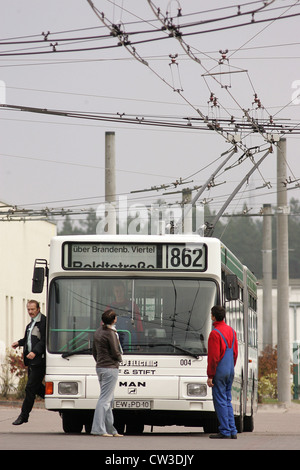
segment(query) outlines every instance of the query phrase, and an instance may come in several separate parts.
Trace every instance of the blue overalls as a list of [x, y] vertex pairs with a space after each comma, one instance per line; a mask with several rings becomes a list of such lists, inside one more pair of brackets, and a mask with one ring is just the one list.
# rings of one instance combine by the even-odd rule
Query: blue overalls
[[216, 368], [216, 373], [213, 380], [214, 387], [213, 385], [212, 391], [214, 406], [220, 426], [219, 427], [219, 432], [226, 436], [236, 435], [237, 433], [231, 401], [231, 391], [234, 375], [234, 357], [233, 350], [235, 339], [235, 333], [233, 329], [233, 339], [231, 348], [229, 348], [226, 340], [222, 333], [217, 328], [213, 329], [220, 334], [226, 345], [226, 352]]

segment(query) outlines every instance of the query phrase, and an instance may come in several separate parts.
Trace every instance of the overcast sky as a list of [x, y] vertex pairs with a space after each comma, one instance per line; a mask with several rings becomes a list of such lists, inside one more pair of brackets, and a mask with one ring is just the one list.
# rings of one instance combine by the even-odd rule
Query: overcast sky
[[[6, 104], [59, 110], [131, 116], [137, 121], [151, 117], [166, 117], [188, 123], [184, 118], [199, 118], [197, 110], [213, 119], [242, 118], [245, 108], [251, 117], [268, 120], [273, 114], [278, 123], [289, 125], [300, 122], [300, 64], [299, 16], [269, 22], [251, 23], [251, 15], [198, 24], [202, 21], [235, 15], [238, 8], [225, 8], [239, 3], [231, 0], [219, 1], [184, 0], [178, 1], [154, 0], [165, 17], [167, 6], [171, 16], [175, 16], [179, 5], [183, 16], [173, 21], [182, 25], [196, 22], [198, 26], [182, 29], [184, 41], [201, 63], [194, 61], [188, 56], [175, 38], [169, 38], [164, 31], [155, 31], [161, 27], [146, 0], [94, 0], [94, 6], [103, 13], [107, 22], [118, 23], [127, 33], [140, 32], [128, 37], [135, 45], [136, 56], [148, 62], [144, 64], [123, 47], [116, 47], [119, 38], [107, 37], [111, 31], [101, 23], [87, 0], [0, 0], [1, 14], [0, 21], [1, 43], [0, 54], [0, 80], [5, 86]], [[145, 204], [162, 197], [171, 203], [181, 199], [181, 194], [163, 195], [164, 191], [131, 193], [151, 186], [170, 185], [177, 179], [184, 178], [188, 184], [177, 188], [200, 186], [220, 163], [220, 155], [232, 147], [223, 136], [212, 130], [197, 130], [188, 125], [182, 129], [86, 120], [0, 109], [1, 130], [0, 135], [0, 201], [26, 208], [75, 208], [97, 207], [104, 199], [105, 131], [115, 131], [117, 195], [126, 195], [132, 203], [141, 202]], [[256, 213], [264, 203], [276, 203], [276, 147], [259, 169], [242, 189], [228, 208], [228, 212], [239, 211], [244, 202]], [[211, 208], [217, 210], [253, 164], [248, 160], [216, 178], [216, 187], [204, 193], [201, 199], [211, 200]], [[293, 180], [300, 178], [300, 135], [291, 132], [287, 137], [288, 176]], [[300, 2], [275, 0], [266, 11], [255, 15], [255, 21], [300, 13]], [[242, 143], [247, 148], [257, 146], [262, 153], [268, 146], [262, 135], [243, 132]], [[262, 7], [263, 1], [249, 2], [242, 1], [241, 13]], [[289, 184], [289, 197], [300, 199], [299, 187]], [[220, 51], [228, 50], [224, 64], [219, 67]], [[208, 103], [212, 91], [217, 98], [217, 107]], [[259, 109], [253, 103], [255, 92], [262, 105]], [[173, 90], [179, 77], [182, 89], [179, 93]], [[234, 164], [243, 153], [240, 149], [230, 162]], [[82, 39], [91, 36], [103, 36], [94, 40]], [[171, 60], [177, 53], [176, 63], [170, 66]], [[228, 71], [236, 73], [217, 75], [212, 74]], [[45, 40], [37, 43], [24, 42], [30, 40]], [[246, 23], [243, 27], [232, 28], [239, 23]], [[77, 52], [59, 52], [77, 48]], [[19, 55], [32, 51], [39, 54]], [[73, 38], [67, 43], [60, 40]], [[254, 156], [256, 161], [263, 153]]]

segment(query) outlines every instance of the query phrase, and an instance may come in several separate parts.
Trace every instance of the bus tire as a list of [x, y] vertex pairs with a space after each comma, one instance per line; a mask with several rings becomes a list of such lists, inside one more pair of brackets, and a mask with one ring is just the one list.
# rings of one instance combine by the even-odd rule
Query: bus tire
[[117, 410], [113, 409], [113, 417], [114, 421], [113, 424], [118, 433], [123, 435], [125, 431], [125, 425], [126, 423], [124, 415]]
[[135, 423], [127, 423], [126, 426], [126, 434], [129, 435], [138, 435], [143, 433], [144, 429], [144, 424], [139, 422]]
[[219, 425], [216, 415], [214, 416], [209, 418], [204, 421], [203, 426], [204, 433], [217, 433]]
[[93, 421], [93, 416], [86, 418], [84, 424], [84, 426], [86, 434], [90, 434], [91, 432]]
[[81, 417], [78, 417], [76, 413], [68, 412], [62, 412], [61, 414], [62, 420], [62, 424], [64, 432], [68, 434], [80, 434], [83, 428], [83, 424], [80, 418]]
[[253, 413], [249, 416], [245, 416], [244, 419], [244, 431], [247, 432], [253, 432], [254, 428], [254, 418]]
[[237, 430], [238, 433], [242, 433], [244, 429], [244, 423], [243, 404], [243, 382], [241, 386], [240, 397], [240, 406], [239, 415], [235, 417], [235, 422]]
[[253, 382], [253, 387], [251, 397], [251, 415], [249, 416], [245, 415], [244, 418], [244, 431], [247, 432], [253, 432], [254, 428], [254, 415], [253, 411], [254, 397], [254, 379]]

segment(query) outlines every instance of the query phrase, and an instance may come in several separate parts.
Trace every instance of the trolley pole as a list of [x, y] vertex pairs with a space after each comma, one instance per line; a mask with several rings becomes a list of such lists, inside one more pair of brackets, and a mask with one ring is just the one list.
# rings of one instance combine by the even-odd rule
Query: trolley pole
[[105, 201], [107, 204], [107, 234], [116, 234], [116, 192], [115, 169], [115, 132], [106, 132], [105, 135]]
[[272, 211], [271, 204], [263, 204], [263, 244], [262, 249], [263, 271], [263, 350], [268, 346], [273, 346], [272, 327], [272, 252]]
[[282, 183], [287, 180], [286, 159], [286, 139], [281, 139], [278, 144], [277, 153], [277, 324], [278, 346], [278, 361], [277, 365], [278, 373], [278, 400], [289, 406], [291, 401], [290, 360], [289, 314], [289, 272], [288, 249], [288, 215], [287, 192], [286, 188]]

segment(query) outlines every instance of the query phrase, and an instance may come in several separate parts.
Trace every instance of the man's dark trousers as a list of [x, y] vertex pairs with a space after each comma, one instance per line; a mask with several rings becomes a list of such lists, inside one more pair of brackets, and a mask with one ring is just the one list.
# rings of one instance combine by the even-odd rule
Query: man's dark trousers
[[22, 405], [22, 409], [21, 414], [24, 419], [28, 419], [30, 413], [33, 407], [34, 401], [37, 394], [44, 399], [45, 393], [45, 387], [42, 382], [45, 374], [45, 365], [43, 364], [41, 365], [28, 365], [28, 379], [27, 384], [25, 389], [26, 395]]

